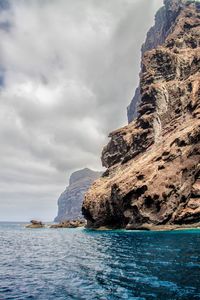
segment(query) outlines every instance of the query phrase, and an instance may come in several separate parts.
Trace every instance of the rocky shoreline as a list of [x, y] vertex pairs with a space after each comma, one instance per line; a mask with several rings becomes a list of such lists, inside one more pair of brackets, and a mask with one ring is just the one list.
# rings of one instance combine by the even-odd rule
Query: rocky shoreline
[[[29, 224], [24, 227], [33, 229], [44, 228], [56, 229], [65, 228], [80, 228], [91, 229], [87, 227], [87, 225], [86, 220], [75, 220], [65, 221], [55, 224], [45, 224], [40, 221], [32, 220], [31, 219], [30, 224]], [[158, 225], [144, 224], [138, 228], [134, 227], [126, 227], [125, 230], [129, 231], [133, 231], [137, 230], [138, 231], [166, 231], [185, 230], [200, 229], [200, 221], [199, 223], [187, 225], [180, 225], [182, 226], [176, 225]], [[101, 226], [97, 228], [92, 228], [92, 230], [99, 231], [119, 230], [118, 229], [117, 227]]]
[[122, 228], [106, 226], [102, 226], [95, 228], [90, 228], [86, 226], [85, 228], [88, 229], [98, 231], [107, 231], [124, 230], [128, 232], [129, 231], [173, 231], [190, 230], [194, 230], [199, 229], [200, 231], [200, 221], [199, 223], [190, 225], [155, 225], [145, 224], [142, 226], [136, 228], [136, 227], [131, 228], [131, 227]]
[[35, 220], [31, 220], [30, 223], [30, 224], [25, 225], [25, 228], [30, 228], [34, 229], [43, 228], [73, 228], [84, 227], [86, 225], [86, 221], [82, 219], [77, 219], [79, 220], [69, 220], [63, 221], [59, 223], [49, 224], [44, 224], [43, 222]]

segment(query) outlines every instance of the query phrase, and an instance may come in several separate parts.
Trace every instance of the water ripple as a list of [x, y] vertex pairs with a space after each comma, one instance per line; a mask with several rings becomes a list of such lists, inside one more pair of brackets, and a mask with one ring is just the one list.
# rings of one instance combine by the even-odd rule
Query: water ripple
[[128, 232], [124, 231], [98, 232], [76, 229], [56, 230], [52, 229], [30, 230], [25, 229], [19, 224], [0, 223], [0, 296], [0, 300], [14, 299], [53, 300], [57, 299], [94, 300], [108, 300], [125, 299], [132, 300], [171, 299], [175, 300], [200, 299], [200, 247], [200, 231], [164, 232]]

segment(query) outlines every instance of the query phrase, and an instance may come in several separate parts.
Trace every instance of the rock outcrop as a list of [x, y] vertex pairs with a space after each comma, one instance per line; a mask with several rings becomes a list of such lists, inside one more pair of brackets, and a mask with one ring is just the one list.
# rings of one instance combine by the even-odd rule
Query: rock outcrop
[[44, 228], [45, 227], [45, 223], [44, 225], [41, 221], [34, 220], [32, 220], [29, 222], [31, 223], [25, 226], [27, 228], [31, 228], [35, 229], [40, 228]]
[[72, 220], [79, 219], [83, 218], [81, 211], [81, 208], [84, 196], [85, 193], [94, 181], [101, 176], [102, 173], [93, 171], [87, 168], [72, 173], [69, 180], [69, 185], [66, 189], [60, 196], [58, 200], [58, 214], [54, 221], [56, 222], [60, 222], [68, 220]]
[[156, 20], [159, 24], [158, 33], [156, 26], [149, 31], [148, 38], [149, 42], [143, 45], [140, 80], [140, 87], [141, 102], [138, 109], [137, 119], [128, 125], [113, 132], [109, 136], [111, 141], [104, 148], [102, 154], [102, 163], [107, 169], [101, 178], [95, 182], [86, 194], [82, 209], [84, 215], [87, 220], [87, 226], [93, 228], [104, 226], [115, 228], [140, 229], [149, 229], [161, 226], [190, 226], [200, 224], [200, 3], [194, 1], [166, 0], [165, 5], [157, 15]]

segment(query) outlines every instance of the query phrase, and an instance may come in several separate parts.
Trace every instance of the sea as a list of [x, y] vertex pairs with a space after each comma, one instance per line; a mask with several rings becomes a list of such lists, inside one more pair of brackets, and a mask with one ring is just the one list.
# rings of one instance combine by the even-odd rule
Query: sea
[[188, 300], [200, 299], [200, 230], [184, 230], [168, 232], [130, 231], [121, 230], [109, 231], [95, 231], [77, 228], [78, 229], [25, 229], [23, 223], [0, 223], [0, 299], [24, 299], [51, 300], [60, 299], [93, 300], [97, 299], [106, 300], [128, 299], [132, 300], [159, 299], [163, 300], [176, 299]]

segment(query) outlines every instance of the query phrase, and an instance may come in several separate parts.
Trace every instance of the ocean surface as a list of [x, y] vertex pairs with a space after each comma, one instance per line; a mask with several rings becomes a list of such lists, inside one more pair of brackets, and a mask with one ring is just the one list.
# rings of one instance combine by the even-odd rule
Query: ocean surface
[[81, 229], [25, 229], [21, 223], [0, 223], [0, 299], [40, 299], [44, 300], [53, 299], [74, 299], [79, 300], [83, 299], [90, 300], [100, 299], [104, 300], [127, 299], [163, 299], [183, 299], [187, 300], [200, 299], [200, 230], [195, 230], [172, 232], [158, 232], [92, 231]]

